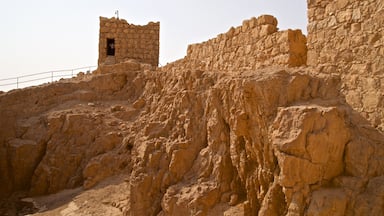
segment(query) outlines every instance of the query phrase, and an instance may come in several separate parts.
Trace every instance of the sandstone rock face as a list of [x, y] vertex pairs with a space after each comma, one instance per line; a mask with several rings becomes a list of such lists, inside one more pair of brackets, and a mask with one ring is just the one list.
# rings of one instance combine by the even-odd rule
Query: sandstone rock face
[[[18, 90], [0, 94], [0, 173], [0, 198], [27, 192], [30, 196], [52, 194], [64, 189], [80, 187], [89, 189], [111, 176], [127, 175], [112, 191], [122, 193], [107, 200], [115, 215], [277, 215], [382, 215], [384, 208], [384, 135], [382, 131], [382, 102], [380, 54], [372, 61], [361, 58], [373, 71], [364, 72], [355, 53], [336, 49], [327, 55], [321, 50], [325, 23], [331, 28], [331, 43], [341, 40], [337, 34], [349, 28], [359, 32], [358, 20], [381, 21], [380, 14], [383, 4], [372, 1], [344, 1], [328, 2], [310, 0], [308, 4], [310, 17], [309, 34], [309, 67], [290, 68], [290, 57], [295, 56], [300, 60], [306, 59], [305, 38], [300, 32], [277, 32], [277, 20], [268, 15], [246, 21], [241, 26], [205, 43], [190, 46], [186, 58], [156, 69], [149, 65], [130, 60], [101, 66], [92, 74], [41, 86]], [[78, 208], [88, 204], [71, 201], [60, 214], [91, 214]], [[366, 51], [373, 50], [373, 56], [381, 48], [380, 25], [376, 36], [367, 33], [371, 46]], [[365, 20], [366, 13], [355, 4], [369, 6], [373, 14]], [[247, 57], [256, 57], [260, 50], [272, 54], [256, 60]], [[5, 214], [3, 203], [0, 199], [0, 214]], [[278, 41], [279, 50], [268, 46]], [[266, 46], [255, 51], [259, 41]], [[266, 67], [273, 63], [284, 67]], [[250, 39], [257, 33], [256, 42]], [[343, 59], [338, 66], [338, 56]], [[358, 71], [349, 73], [353, 67]]]
[[[3, 118], [13, 118], [12, 131], [2, 130], [2, 151], [7, 165], [1, 167], [5, 174], [1, 178], [3, 195], [9, 187], [13, 191], [28, 190], [30, 195], [41, 195], [79, 186], [90, 188], [107, 177], [122, 173], [129, 174], [129, 190], [125, 191], [129, 201], [121, 214], [130, 215], [324, 215], [340, 215], [379, 214], [382, 210], [383, 193], [380, 187], [384, 170], [383, 134], [366, 124], [362, 124], [362, 117], [345, 102], [339, 91], [340, 81], [336, 76], [315, 77], [303, 69], [270, 68], [256, 71], [225, 73], [194, 71], [166, 72], [162, 70], [150, 72], [119, 72], [97, 75], [75, 82], [60, 82], [56, 84], [11, 92], [1, 96], [2, 113], [7, 113], [7, 109], [20, 110], [15, 116], [10, 115]], [[99, 84], [100, 80], [109, 80], [111, 84]], [[38, 96], [47, 100], [36, 102]], [[16, 98], [28, 98], [23, 101]]]
[[[0, 142], [1, 146], [0, 150], [2, 158], [0, 165], [1, 175], [0, 180], [1, 184], [0, 193], [4, 197], [13, 191], [30, 190], [31, 194], [38, 195], [56, 192], [65, 188], [70, 188], [81, 185], [85, 182], [87, 186], [93, 185], [102, 179], [125, 169], [130, 169], [130, 157], [110, 155], [115, 151], [122, 155], [131, 150], [121, 146], [126, 145], [123, 140], [125, 133], [121, 130], [128, 126], [122, 123], [136, 117], [137, 113], [124, 99], [134, 96], [140, 88], [127, 93], [122, 89], [127, 83], [127, 79], [133, 80], [134, 73], [121, 73], [111, 76], [101, 75], [88, 80], [89, 76], [69, 82], [63, 81], [55, 84], [10, 92], [0, 98], [1, 108], [1, 119]], [[141, 81], [135, 82], [132, 86], [140, 87]], [[109, 102], [114, 98], [119, 98], [120, 101]], [[104, 103], [96, 102], [102, 98]], [[115, 159], [121, 161], [116, 164]], [[104, 166], [104, 170], [97, 167]], [[109, 163], [112, 157], [114, 162]]]

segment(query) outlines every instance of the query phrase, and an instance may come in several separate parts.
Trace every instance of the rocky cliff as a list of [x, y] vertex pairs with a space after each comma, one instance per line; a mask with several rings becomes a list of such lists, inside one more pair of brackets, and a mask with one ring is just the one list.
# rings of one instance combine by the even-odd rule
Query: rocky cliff
[[29, 196], [44, 195], [75, 187], [90, 188], [108, 177], [123, 173], [128, 175], [129, 188], [121, 192], [129, 202], [119, 209], [121, 214], [130, 215], [323, 215], [379, 215], [383, 212], [384, 136], [348, 105], [340, 91], [340, 79], [336, 76], [316, 76], [308, 69], [267, 68], [254, 71], [224, 73], [196, 70], [178, 71], [161, 68], [153, 71], [144, 70], [108, 73], [81, 77], [48, 85], [13, 91], [0, 96], [2, 125], [1, 134], [1, 194], [5, 195], [15, 191], [28, 191]]
[[[309, 66], [304, 65], [307, 58], [306, 37], [298, 30], [277, 31], [277, 20], [270, 16], [263, 16], [245, 21], [243, 25], [204, 43], [191, 45], [185, 58], [157, 69], [131, 60], [110, 65], [100, 65], [97, 71], [74, 78], [40, 86], [0, 93], [0, 215], [14, 215], [34, 212], [38, 215], [200, 215], [382, 215], [384, 211], [384, 167], [383, 96], [381, 87], [383, 72], [381, 63], [383, 34], [380, 28], [375, 34], [373, 43], [361, 45], [374, 51], [375, 57], [360, 60], [359, 53], [336, 49], [329, 55], [321, 49], [327, 23], [332, 27], [330, 35], [351, 28], [357, 31], [351, 21], [363, 23], [364, 17], [345, 19], [343, 10], [353, 12], [362, 5], [369, 5], [369, 10], [356, 10], [358, 14], [369, 11], [376, 12], [365, 19], [382, 21], [383, 4], [368, 1], [347, 7], [349, 0], [341, 0], [328, 5], [312, 0], [308, 2], [311, 14], [309, 29]], [[339, 40], [349, 44], [347, 37], [331, 37], [333, 45]], [[336, 57], [346, 52], [351, 57], [338, 61]], [[358, 37], [372, 34], [359, 32]], [[338, 19], [331, 18], [336, 10]], [[351, 67], [359, 72], [349, 73]], [[364, 71], [365, 66], [373, 70]]]

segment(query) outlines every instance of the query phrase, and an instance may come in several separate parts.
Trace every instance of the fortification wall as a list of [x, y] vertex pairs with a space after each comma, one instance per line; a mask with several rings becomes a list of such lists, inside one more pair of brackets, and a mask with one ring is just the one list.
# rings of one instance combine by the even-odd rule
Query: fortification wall
[[[113, 18], [109, 19], [100, 16], [99, 52], [98, 65], [120, 63], [130, 59], [138, 60], [138, 62], [150, 64], [153, 66], [158, 66], [159, 56], [159, 34], [160, 26], [159, 22], [151, 22], [144, 26], [129, 24], [126, 20]], [[107, 39], [113, 39], [114, 43], [115, 55], [107, 55]]]
[[306, 37], [302, 34], [300, 30], [294, 30], [278, 31], [277, 26], [277, 19], [269, 15], [264, 15], [257, 18], [253, 18], [249, 20], [245, 20], [241, 26], [229, 29], [228, 33], [220, 34], [215, 38], [199, 44], [191, 44], [188, 48], [186, 60], [197, 63], [201, 69], [208, 70], [241, 70], [256, 69], [273, 65], [299, 66], [305, 64], [307, 52], [306, 45]]
[[384, 131], [384, 23], [384, 1], [366, 0], [308, 0], [308, 59], [307, 64], [318, 68], [321, 73], [338, 73], [342, 75], [343, 84], [342, 88], [348, 102], [375, 126]]

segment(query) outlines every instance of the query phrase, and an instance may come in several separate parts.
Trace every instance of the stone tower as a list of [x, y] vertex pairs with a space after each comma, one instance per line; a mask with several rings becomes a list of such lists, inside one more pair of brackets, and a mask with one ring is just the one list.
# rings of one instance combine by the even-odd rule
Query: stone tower
[[145, 63], [154, 66], [158, 66], [159, 58], [159, 32], [160, 26], [159, 22], [151, 22], [143, 26], [130, 24], [124, 19], [100, 17], [99, 51], [98, 65], [106, 65], [120, 63], [132, 59], [136, 60], [141, 63]]

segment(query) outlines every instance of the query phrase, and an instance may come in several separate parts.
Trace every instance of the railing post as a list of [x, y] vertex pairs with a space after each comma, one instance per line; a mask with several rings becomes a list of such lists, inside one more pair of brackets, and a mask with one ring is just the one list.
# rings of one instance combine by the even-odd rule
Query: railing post
[[[48, 74], [51, 73], [51, 82], [53, 83], [55, 76], [54, 73], [56, 72], [60, 73], [59, 72], [71, 71], [71, 73], [72, 77], [76, 75], [76, 69], [77, 71], [79, 70], [88, 69], [89, 73], [91, 72], [92, 68], [97, 68], [97, 66], [86, 66], [82, 68], [71, 69], [56, 71], [48, 71], [40, 73], [33, 74], [21, 76], [14, 77], [7, 79], [0, 79], [1, 82], [8, 80], [17, 80], [15, 84], [14, 81], [12, 83], [4, 84], [0, 84], [0, 87], [3, 86], [13, 85], [16, 84], [16, 89], [23, 87], [19, 85], [21, 84], [31, 82], [40, 81], [38, 80], [43, 80], [47, 81], [48, 78], [49, 80]], [[38, 75], [44, 75], [44, 78], [40, 78], [31, 79], [33, 78], [28, 79], [27, 77], [37, 76]], [[60, 75], [59, 73], [56, 77], [60, 77], [64, 78], [70, 75]]]

